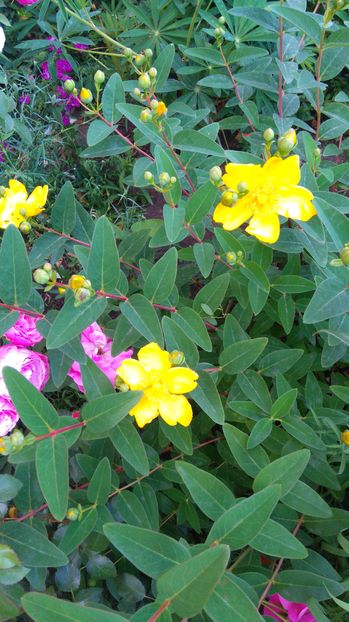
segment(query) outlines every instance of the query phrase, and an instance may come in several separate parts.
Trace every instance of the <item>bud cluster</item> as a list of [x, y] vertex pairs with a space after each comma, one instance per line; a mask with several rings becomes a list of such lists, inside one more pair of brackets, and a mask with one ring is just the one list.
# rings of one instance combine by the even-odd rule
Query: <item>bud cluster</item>
[[334, 267], [349, 266], [349, 242], [347, 242], [340, 252], [339, 257], [334, 259], [330, 261], [330, 265]]
[[31, 434], [24, 436], [22, 432], [18, 429], [15, 429], [11, 434], [4, 437], [0, 437], [0, 455], [7, 455], [21, 451], [23, 447], [30, 445], [35, 441], [35, 437]]
[[218, 46], [219, 48], [222, 44], [224, 40], [225, 35], [225, 31], [223, 27], [221, 27], [225, 24], [225, 20], [224, 16], [220, 16], [218, 20], [219, 26], [214, 29], [214, 35]]
[[277, 142], [278, 154], [282, 157], [288, 156], [291, 151], [296, 147], [297, 143], [297, 138], [295, 130], [291, 128], [284, 133], [284, 134], [280, 136]]
[[46, 262], [42, 268], [37, 268], [33, 273], [33, 278], [36, 283], [47, 286], [44, 291], [49, 291], [53, 285], [56, 281], [57, 275], [56, 271], [52, 267], [52, 263]]
[[150, 108], [143, 109], [140, 115], [140, 120], [145, 123], [152, 122], [157, 123], [155, 124], [160, 125], [160, 119], [167, 114], [167, 109], [166, 105], [163, 101], [159, 101], [153, 98], [150, 102]]
[[68, 284], [69, 288], [73, 291], [75, 301], [73, 305], [77, 307], [86, 302], [95, 295], [95, 291], [93, 290], [91, 285], [91, 281], [87, 279], [81, 275], [74, 275], [69, 278]]
[[157, 70], [151, 63], [153, 55], [153, 51], [149, 48], [143, 50], [143, 52], [135, 54], [130, 48], [125, 48], [124, 55], [131, 64], [138, 76], [138, 86], [134, 90], [134, 95], [142, 99], [148, 99], [154, 92], [157, 75]]
[[177, 182], [177, 178], [175, 176], [171, 176], [165, 171], [161, 172], [158, 177], [158, 181], [156, 184], [153, 174], [149, 171], [145, 171], [144, 176], [144, 180], [154, 187], [154, 188], [160, 192], [165, 193], [169, 191], [173, 185]]

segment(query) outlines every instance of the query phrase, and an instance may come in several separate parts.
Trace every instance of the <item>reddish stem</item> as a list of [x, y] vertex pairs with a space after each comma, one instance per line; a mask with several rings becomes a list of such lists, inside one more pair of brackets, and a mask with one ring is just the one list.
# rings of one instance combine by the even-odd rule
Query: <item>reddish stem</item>
[[[224, 63], [224, 65], [227, 71], [235, 92], [235, 94], [240, 104], [243, 104], [244, 102], [239, 90], [238, 85], [232, 73], [226, 58], [223, 51], [222, 47], [220, 45], [219, 49]], [[247, 115], [246, 116], [247, 120], [252, 130], [255, 131], [254, 125]]]
[[168, 599], [164, 601], [154, 614], [149, 618], [148, 617], [148, 622], [156, 622], [164, 610], [166, 610], [169, 605], [170, 605], [171, 601], [172, 600]]
[[0, 307], [5, 308], [11, 311], [17, 311], [21, 313], [35, 317], [39, 319], [44, 319], [44, 315], [37, 312], [31, 311], [20, 307], [9, 305], [6, 304], [1, 302]]
[[164, 140], [168, 148], [170, 149], [171, 153], [176, 161], [180, 168], [183, 172], [189, 184], [192, 191], [195, 192], [196, 189], [190, 177], [187, 172], [185, 167], [168, 139], [164, 131], [161, 132], [161, 133]]
[[46, 434], [39, 436], [37, 436], [35, 440], [38, 441], [48, 438], [53, 437], [61, 433], [72, 430], [73, 429], [83, 427], [86, 425], [86, 421], [82, 421], [76, 423], [69, 426], [66, 426], [62, 428], [58, 429]]
[[[279, 117], [283, 117], [283, 78], [281, 70], [279, 70], [278, 81], [278, 111]], [[279, 16], [279, 54], [280, 62], [283, 63], [283, 18]], [[280, 0], [280, 5], [283, 6], [283, 0]]]
[[58, 235], [58, 236], [68, 240], [74, 242], [79, 245], [89, 248], [91, 247], [91, 244], [90, 244], [66, 234], [57, 231], [51, 228], [45, 226], [41, 227], [46, 231]]

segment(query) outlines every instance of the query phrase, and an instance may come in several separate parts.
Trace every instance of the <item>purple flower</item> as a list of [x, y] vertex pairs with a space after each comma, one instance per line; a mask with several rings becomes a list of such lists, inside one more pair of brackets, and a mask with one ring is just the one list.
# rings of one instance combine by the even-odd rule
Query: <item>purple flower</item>
[[[53, 52], [57, 52], [57, 54], [61, 54], [62, 53], [62, 49], [60, 48], [61, 47], [57, 48], [53, 45], [51, 45], [48, 47], [48, 51]], [[50, 36], [46, 38], [48, 39], [46, 40], [53, 41], [57, 41], [56, 37]]]
[[21, 5], [22, 6], [29, 6], [37, 3], [40, 0], [17, 0], [17, 3]]
[[30, 104], [31, 100], [31, 98], [28, 94], [24, 94], [19, 97], [19, 103], [22, 104]]
[[63, 80], [69, 79], [69, 75], [68, 74], [73, 71], [73, 69], [70, 63], [66, 59], [62, 58], [61, 58], [56, 61], [56, 64], [57, 78]]
[[279, 594], [274, 594], [268, 598], [268, 603], [263, 610], [263, 615], [278, 621], [279, 622], [316, 622], [316, 620], [305, 603], [296, 603], [286, 600]]
[[89, 49], [89, 45], [81, 43], [74, 43], [74, 48], [78, 50], [85, 50]]
[[65, 110], [68, 112], [72, 112], [75, 108], [79, 108], [81, 105], [79, 99], [78, 99], [72, 95], [70, 95], [65, 106]]
[[7, 435], [15, 426], [19, 418], [16, 410], [10, 398], [1, 395], [0, 400], [0, 437]]
[[51, 80], [51, 75], [48, 68], [48, 61], [44, 61], [40, 66], [40, 70], [41, 78], [44, 80]]
[[[112, 339], [108, 338], [99, 325], [95, 321], [81, 333], [81, 343], [86, 354], [99, 368], [108, 378], [114, 387], [117, 374], [117, 370], [125, 359], [130, 358], [133, 352], [132, 349], [125, 351], [115, 357], [111, 356]], [[80, 365], [75, 361], [69, 370], [68, 374], [74, 381], [77, 385], [80, 391], [84, 392], [84, 390], [81, 373]]]
[[66, 114], [63, 111], [61, 114], [62, 123], [64, 127], [66, 127], [70, 125], [70, 117]]
[[11, 328], [6, 331], [4, 335], [8, 341], [15, 345], [28, 346], [32, 346], [38, 343], [42, 340], [42, 335], [37, 331], [36, 326], [38, 319], [27, 314], [21, 313], [19, 318]]

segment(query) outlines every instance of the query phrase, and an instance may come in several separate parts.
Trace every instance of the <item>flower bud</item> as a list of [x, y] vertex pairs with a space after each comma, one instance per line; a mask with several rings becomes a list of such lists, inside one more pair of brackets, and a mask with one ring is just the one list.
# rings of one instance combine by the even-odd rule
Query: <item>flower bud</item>
[[349, 431], [348, 429], [344, 431], [343, 431], [341, 435], [341, 439], [344, 444], [348, 446], [349, 446]]
[[44, 270], [39, 268], [34, 271], [33, 276], [35, 282], [41, 285], [45, 285], [49, 282], [50, 278], [49, 274]]
[[9, 437], [8, 436], [6, 437], [0, 437], [0, 455], [7, 455], [11, 453], [12, 449], [12, 444]]
[[58, 287], [57, 290], [60, 295], [65, 295], [66, 293], [66, 288], [62, 287]]
[[2, 186], [0, 186], [0, 197], [4, 196], [4, 195], [6, 191], [6, 187]]
[[214, 29], [214, 34], [217, 39], [223, 38], [225, 34], [225, 30], [221, 27], [218, 27]]
[[144, 50], [144, 54], [148, 59], [152, 57], [153, 55], [153, 51], [149, 48], [148, 48]]
[[313, 152], [314, 158], [316, 158], [316, 159], [321, 157], [321, 149], [317, 147], [318, 148], [315, 148]]
[[140, 89], [137, 87], [135, 88], [134, 88], [133, 92], [136, 97], [140, 97], [141, 93]]
[[268, 128], [264, 131], [263, 136], [263, 137], [266, 143], [269, 143], [273, 141], [275, 136], [274, 132], [272, 128]]
[[21, 565], [21, 563], [14, 550], [6, 544], [0, 544], [0, 571], [4, 570], [5, 571]]
[[224, 16], [220, 16], [218, 20], [218, 22], [220, 25], [224, 25], [226, 21], [225, 17]]
[[210, 180], [214, 182], [218, 182], [221, 180], [222, 176], [222, 172], [220, 167], [219, 166], [215, 166], [210, 169], [209, 174]]
[[239, 182], [237, 186], [237, 190], [239, 194], [244, 194], [248, 191], [248, 187], [246, 182], [244, 181], [240, 182]]
[[159, 117], [165, 115], [167, 111], [167, 109], [166, 105], [163, 101], [159, 101], [161, 102], [158, 102], [158, 107], [157, 105], [156, 113]]
[[68, 282], [69, 287], [74, 290], [76, 290], [80, 288], [84, 285], [85, 279], [82, 275], [75, 275], [71, 276]]
[[145, 171], [144, 174], [144, 180], [151, 183], [153, 180], [153, 174], [149, 171]]
[[28, 234], [31, 230], [32, 227], [28, 221], [24, 221], [20, 224], [19, 228], [22, 234]]
[[230, 251], [226, 253], [226, 259], [229, 264], [233, 265], [235, 264], [237, 260], [237, 256], [235, 252]]
[[131, 58], [133, 55], [133, 53], [131, 49], [129, 48], [125, 48], [124, 50], [124, 54], [126, 58]]
[[145, 123], [148, 122], [150, 122], [152, 119], [152, 115], [149, 109], [143, 109], [140, 115], [140, 120]]
[[76, 508], [68, 508], [66, 515], [66, 518], [71, 521], [75, 521], [79, 519], [80, 514], [79, 510]]
[[334, 0], [333, 4], [333, 8], [336, 10], [339, 10], [346, 6], [344, 5], [346, 4], [345, 0]]
[[43, 266], [43, 270], [44, 270], [48, 273], [50, 274], [52, 270], [52, 264], [48, 262], [46, 262]]
[[155, 67], [151, 67], [148, 72], [149, 76], [153, 79], [155, 79], [157, 75], [157, 73], [158, 73], [156, 68]]
[[66, 79], [63, 85], [64, 89], [67, 93], [72, 93], [75, 88], [75, 84], [74, 80], [70, 79]]
[[88, 289], [84, 287], [82, 287], [74, 291], [75, 302], [75, 306], [79, 306], [84, 303], [86, 302], [91, 298], [92, 294], [91, 289]]
[[88, 104], [92, 102], [93, 98], [92, 92], [88, 89], [83, 87], [80, 91], [80, 99], [84, 104]]
[[344, 265], [349, 265], [349, 244], [346, 244], [339, 254], [340, 258]]
[[182, 365], [185, 361], [185, 357], [184, 353], [180, 351], [175, 350], [170, 353], [170, 357], [172, 365], [177, 366]]
[[236, 193], [235, 193], [231, 191], [224, 191], [221, 198], [221, 202], [224, 206], [228, 207], [231, 207], [236, 201]]
[[105, 74], [103, 71], [99, 70], [97, 70], [94, 75], [94, 81], [97, 86], [98, 86], [102, 85], [105, 81]]
[[152, 99], [154, 100], [151, 100], [150, 104], [150, 108], [154, 111], [156, 111], [159, 105], [159, 103], [156, 99]]
[[297, 143], [297, 138], [295, 130], [292, 128], [286, 132], [278, 139], [277, 144], [279, 153], [283, 157], [287, 156], [296, 145]]
[[128, 392], [129, 390], [129, 386], [125, 383], [121, 383], [118, 387], [119, 391], [122, 392]]
[[159, 176], [159, 185], [162, 187], [169, 185], [171, 181], [170, 175], [166, 172], [162, 172]]
[[177, 178], [175, 176], [171, 176], [170, 181], [171, 185], [173, 185], [177, 182]]
[[140, 66], [144, 65], [145, 61], [146, 61], [146, 57], [142, 54], [137, 54], [135, 57], [134, 61], [136, 65], [136, 66], [140, 67]]
[[24, 442], [24, 438], [25, 438], [23, 434], [20, 430], [16, 429], [15, 429], [13, 433], [10, 435], [10, 439], [13, 449], [16, 449], [21, 448]]
[[138, 81], [139, 87], [142, 89], [147, 89], [149, 88], [151, 84], [151, 80], [148, 73], [143, 73], [139, 76]]

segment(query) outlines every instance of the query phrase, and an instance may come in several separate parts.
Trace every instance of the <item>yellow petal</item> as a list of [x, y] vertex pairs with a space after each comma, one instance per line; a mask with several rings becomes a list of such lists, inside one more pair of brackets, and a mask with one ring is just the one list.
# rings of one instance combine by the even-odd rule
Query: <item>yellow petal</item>
[[222, 179], [225, 185], [229, 188], [236, 190], [237, 186], [240, 182], [246, 182], [248, 188], [251, 189], [258, 185], [260, 179], [260, 175], [262, 170], [261, 165], [249, 164], [242, 164], [228, 163], [225, 168], [226, 172], [223, 176]]
[[25, 201], [28, 195], [27, 192], [25, 185], [18, 181], [19, 180], [11, 179], [9, 182], [9, 188], [12, 193], [17, 193], [23, 196]]
[[279, 214], [292, 219], [304, 221], [307, 221], [318, 213], [311, 201], [313, 197], [312, 193], [304, 187], [292, 187], [280, 193], [277, 210]]
[[143, 396], [139, 402], [130, 410], [129, 414], [135, 417], [137, 425], [142, 428], [147, 424], [157, 417], [159, 413], [156, 405], [145, 396]]
[[232, 207], [227, 207], [220, 203], [216, 206], [213, 216], [213, 220], [223, 224], [223, 228], [227, 230], [233, 230], [239, 227], [243, 223], [247, 221], [252, 215], [252, 211], [248, 205], [248, 195], [242, 199], [238, 200], [236, 204]]
[[118, 369], [118, 376], [133, 390], [142, 390], [151, 384], [152, 380], [151, 376], [149, 375], [139, 362], [134, 359], [129, 358], [129, 359], [124, 360], [120, 367]]
[[196, 388], [197, 384], [198, 374], [192, 370], [188, 368], [182, 367], [174, 367], [167, 372], [162, 378], [162, 381], [165, 385], [169, 392], [176, 394], [181, 394], [186, 393], [192, 391]]
[[284, 159], [274, 156], [267, 160], [262, 169], [263, 177], [264, 182], [270, 181], [277, 187], [285, 185], [297, 185], [300, 180], [300, 172], [299, 155], [293, 155]]
[[185, 427], [189, 426], [192, 419], [192, 409], [188, 400], [182, 395], [169, 395], [159, 400], [159, 407], [160, 415], [162, 418], [168, 425], [173, 426], [179, 423]]
[[36, 207], [37, 208], [43, 208], [46, 202], [48, 193], [48, 186], [46, 185], [44, 186], [37, 186], [32, 192], [28, 198], [27, 203]]
[[280, 225], [278, 217], [276, 213], [272, 212], [268, 214], [264, 214], [254, 215], [251, 220], [248, 227], [246, 228], [246, 232], [254, 236], [261, 241], [267, 243], [272, 244], [278, 240], [280, 232]]
[[163, 350], [155, 343], [150, 343], [145, 346], [139, 350], [138, 358], [143, 368], [148, 372], [158, 372], [163, 373], [170, 369], [172, 365], [169, 353]]

